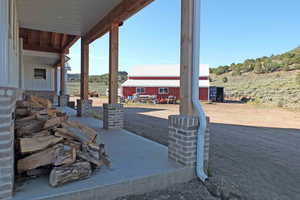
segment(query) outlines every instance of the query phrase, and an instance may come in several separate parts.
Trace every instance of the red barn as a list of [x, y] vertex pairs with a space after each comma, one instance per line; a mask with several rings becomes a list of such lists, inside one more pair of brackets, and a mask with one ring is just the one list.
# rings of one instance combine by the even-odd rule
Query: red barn
[[[128, 98], [128, 96], [133, 96], [134, 94], [147, 95], [156, 95], [158, 99], [166, 98], [170, 96], [175, 96], [178, 100], [180, 97], [180, 65], [155, 65], [153, 66], [138, 66], [133, 68], [129, 74], [128, 80], [122, 84], [122, 93], [123, 97]], [[209, 66], [206, 64], [201, 64], [199, 70], [199, 99], [206, 101], [209, 99]]]

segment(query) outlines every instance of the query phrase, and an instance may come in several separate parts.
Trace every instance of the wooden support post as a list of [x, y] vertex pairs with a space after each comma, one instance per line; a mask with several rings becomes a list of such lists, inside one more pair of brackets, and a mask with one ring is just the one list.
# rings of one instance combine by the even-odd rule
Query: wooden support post
[[89, 81], [89, 45], [82, 37], [81, 42], [81, 79], [80, 90], [80, 94], [81, 100], [88, 100]]
[[193, 44], [192, 46], [193, 36], [192, 31], [193, 31], [192, 27], [193, 19], [193, 1], [189, 0], [181, 0], [182, 4], [181, 9], [181, 45], [180, 68], [180, 115], [194, 115], [195, 111], [192, 102], [192, 50]]
[[109, 45], [110, 43], [109, 50], [109, 104], [117, 104], [118, 102], [118, 64], [119, 38], [119, 23], [113, 23], [110, 30], [110, 40]]
[[65, 94], [65, 55], [63, 54], [61, 54], [61, 61], [60, 59], [61, 65], [60, 63], [61, 68], [60, 75], [61, 73], [60, 78], [60, 96], [64, 96]]

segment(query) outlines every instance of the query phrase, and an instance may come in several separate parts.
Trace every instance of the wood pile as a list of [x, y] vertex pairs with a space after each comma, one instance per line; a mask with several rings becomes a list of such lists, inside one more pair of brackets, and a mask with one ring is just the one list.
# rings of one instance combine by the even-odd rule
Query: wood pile
[[31, 96], [24, 101], [18, 101], [16, 107], [15, 133], [16, 137], [16, 150], [17, 172], [20, 177], [36, 177], [42, 175], [49, 175], [49, 184], [54, 187], [73, 181], [90, 177], [93, 170], [105, 165], [110, 167], [110, 162], [104, 148], [104, 144], [96, 144], [97, 131], [77, 122], [68, 120], [68, 116], [64, 113], [52, 108], [52, 105], [50, 101], [35, 96]]

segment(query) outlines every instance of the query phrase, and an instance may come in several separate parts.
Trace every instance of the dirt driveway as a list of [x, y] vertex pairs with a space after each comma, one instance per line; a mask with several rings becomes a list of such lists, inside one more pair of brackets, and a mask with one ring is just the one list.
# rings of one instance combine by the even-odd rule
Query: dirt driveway
[[[296, 200], [300, 199], [300, 113], [287, 111], [279, 109], [259, 108], [250, 105], [236, 104], [225, 104], [207, 105], [204, 106], [207, 115], [211, 117], [211, 141], [210, 164], [213, 174], [223, 176], [240, 186], [241, 192], [246, 195], [249, 199], [270, 200]], [[126, 107], [125, 127], [131, 131], [161, 143], [167, 145], [168, 124], [167, 115], [178, 113], [178, 106], [170, 105], [150, 105], [135, 106]]]
[[[213, 175], [223, 176], [239, 186], [242, 193], [250, 199], [261, 200], [296, 200], [300, 199], [300, 113], [274, 108], [260, 108], [255, 106], [243, 104], [205, 104], [203, 105], [207, 115], [211, 118], [211, 126], [210, 165]], [[163, 144], [167, 146], [168, 124], [167, 115], [178, 114], [178, 105], [132, 105], [126, 107], [125, 118], [125, 128], [135, 133]]]

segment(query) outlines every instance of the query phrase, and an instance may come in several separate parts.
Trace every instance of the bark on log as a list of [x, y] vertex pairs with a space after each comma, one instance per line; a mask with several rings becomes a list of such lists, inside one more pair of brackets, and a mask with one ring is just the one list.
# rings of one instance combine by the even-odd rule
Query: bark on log
[[45, 122], [40, 120], [33, 120], [23, 123], [16, 123], [15, 128], [16, 128], [17, 136], [21, 137], [22, 136], [27, 135], [32, 136], [34, 132], [35, 133], [40, 132], [43, 128]]
[[90, 162], [90, 163], [95, 165], [97, 168], [103, 166], [104, 164], [104, 162], [103, 161], [96, 158], [95, 158], [87, 152], [78, 151], [77, 154], [78, 157], [86, 161]]
[[90, 177], [92, 173], [91, 167], [90, 163], [86, 162], [78, 162], [71, 165], [67, 166], [56, 167], [52, 169], [52, 170], [49, 177], [49, 183], [52, 187], [56, 187], [64, 184], [78, 180], [84, 179]]
[[50, 135], [49, 136], [45, 136], [28, 138], [20, 138], [20, 150], [21, 154], [31, 153], [39, 151], [45, 149], [62, 141], [64, 139], [61, 137], [57, 137]]
[[59, 166], [63, 165], [70, 164], [74, 163], [76, 160], [76, 149], [66, 145], [61, 145], [64, 147], [62, 148], [57, 148], [55, 154], [55, 159], [54, 164], [55, 166]]
[[18, 118], [25, 117], [31, 114], [30, 109], [26, 108], [16, 108], [15, 113]]

